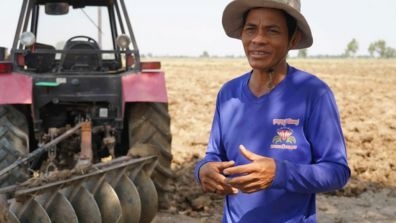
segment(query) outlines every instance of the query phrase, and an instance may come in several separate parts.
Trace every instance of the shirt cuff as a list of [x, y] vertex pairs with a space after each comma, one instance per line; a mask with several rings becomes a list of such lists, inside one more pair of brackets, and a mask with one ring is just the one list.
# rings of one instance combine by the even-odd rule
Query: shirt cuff
[[279, 189], [283, 189], [286, 187], [287, 179], [288, 179], [287, 174], [287, 166], [286, 161], [275, 160], [276, 165], [276, 169], [274, 179], [271, 186], [273, 188]]
[[196, 181], [200, 184], [199, 172], [201, 167], [206, 163], [208, 162], [207, 160], [203, 159], [199, 161], [195, 166], [194, 174]]

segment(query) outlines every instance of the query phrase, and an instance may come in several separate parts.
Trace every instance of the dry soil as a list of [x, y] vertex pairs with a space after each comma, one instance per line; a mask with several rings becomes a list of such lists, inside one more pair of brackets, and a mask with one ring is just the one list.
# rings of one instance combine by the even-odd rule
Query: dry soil
[[[317, 201], [318, 221], [323, 223], [364, 222], [396, 223], [396, 60], [362, 59], [308, 59], [304, 60], [290, 59], [289, 64], [312, 73], [327, 82], [334, 91], [341, 115], [341, 120], [347, 145], [349, 163], [352, 173], [351, 179], [344, 189], [326, 194], [319, 194]], [[206, 147], [214, 109], [216, 94], [223, 83], [250, 69], [244, 58], [191, 58], [187, 59], [177, 58], [161, 58], [163, 69], [166, 74], [166, 78], [169, 98], [169, 107], [172, 120], [171, 127], [173, 136], [172, 151], [174, 158], [172, 167], [175, 173], [171, 195], [171, 208], [160, 212], [155, 221], [163, 223], [172, 222], [178, 223], [185, 222], [220, 222], [222, 211], [222, 197], [214, 194], [203, 193], [199, 186], [195, 183], [193, 176], [193, 169], [196, 162], [203, 157]]]

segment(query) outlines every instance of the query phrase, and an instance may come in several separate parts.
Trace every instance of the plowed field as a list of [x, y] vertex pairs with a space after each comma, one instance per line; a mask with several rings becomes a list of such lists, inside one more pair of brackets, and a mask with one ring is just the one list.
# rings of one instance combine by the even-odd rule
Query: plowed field
[[[319, 194], [318, 199], [318, 222], [383, 222], [387, 223], [396, 222], [396, 60], [362, 59], [311, 59], [303, 60], [291, 59], [288, 63], [316, 75], [328, 83], [333, 90], [340, 110], [342, 124], [347, 144], [349, 165], [352, 171], [352, 178], [344, 189], [330, 194]], [[174, 157], [173, 167], [177, 174], [174, 180], [172, 196], [172, 208], [159, 214], [157, 222], [219, 222], [221, 218], [222, 202], [222, 197], [217, 195], [203, 193], [195, 182], [193, 176], [193, 169], [195, 164], [204, 154], [206, 147], [214, 109], [216, 94], [223, 83], [247, 71], [249, 67], [245, 59], [195, 58], [188, 59], [160, 58], [166, 75], [169, 98], [169, 107], [172, 120], [171, 128], [173, 136], [172, 149]]]

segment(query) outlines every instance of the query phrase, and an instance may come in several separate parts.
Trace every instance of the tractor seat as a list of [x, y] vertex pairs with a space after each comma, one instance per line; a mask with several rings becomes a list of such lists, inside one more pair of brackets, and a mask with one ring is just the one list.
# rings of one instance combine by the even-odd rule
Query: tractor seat
[[[64, 52], [61, 58], [61, 69], [65, 71], [65, 70], [70, 71], [96, 71], [101, 68], [102, 60], [100, 52], [93, 53], [101, 49], [96, 42], [84, 41], [68, 41], [64, 48]], [[70, 52], [70, 50], [78, 50], [80, 51]]]

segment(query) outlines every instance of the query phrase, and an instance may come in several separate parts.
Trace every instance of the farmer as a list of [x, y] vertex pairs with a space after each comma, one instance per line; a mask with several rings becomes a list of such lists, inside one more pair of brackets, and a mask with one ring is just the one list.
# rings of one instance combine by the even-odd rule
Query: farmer
[[224, 84], [217, 96], [216, 107], [206, 154], [204, 158], [195, 165], [195, 176], [204, 191], [225, 195], [223, 218], [222, 222], [232, 223], [237, 222], [255, 223], [260, 222], [316, 222], [316, 213], [315, 194], [340, 189], [346, 184], [350, 176], [344, 139], [338, 110], [334, 96], [329, 86], [315, 76], [289, 65], [286, 60], [289, 50], [311, 47], [313, 40], [309, 25], [300, 11], [300, 0], [234, 0], [225, 7], [222, 20], [224, 30], [228, 36], [242, 41], [245, 53], [251, 68], [248, 72]]

